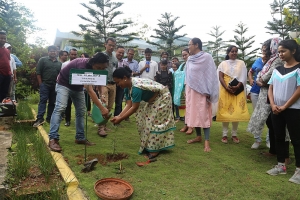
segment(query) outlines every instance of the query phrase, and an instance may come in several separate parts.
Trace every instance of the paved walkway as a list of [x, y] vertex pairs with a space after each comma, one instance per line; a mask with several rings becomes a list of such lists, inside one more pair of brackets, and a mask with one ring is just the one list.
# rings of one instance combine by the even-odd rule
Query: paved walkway
[[4, 195], [5, 191], [5, 189], [2, 183], [4, 181], [6, 173], [7, 163], [7, 159], [6, 157], [8, 153], [7, 148], [10, 148], [11, 146], [12, 137], [12, 133], [7, 131], [0, 131], [0, 199], [2, 199]]

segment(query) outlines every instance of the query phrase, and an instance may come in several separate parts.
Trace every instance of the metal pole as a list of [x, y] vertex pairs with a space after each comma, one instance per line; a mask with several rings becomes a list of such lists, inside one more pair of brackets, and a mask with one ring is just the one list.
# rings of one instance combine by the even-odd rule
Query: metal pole
[[89, 90], [89, 85], [87, 85], [87, 91], [86, 106], [86, 132], [85, 147], [85, 161], [86, 163], [87, 153], [87, 122], [88, 114], [87, 116], [88, 110], [88, 104]]

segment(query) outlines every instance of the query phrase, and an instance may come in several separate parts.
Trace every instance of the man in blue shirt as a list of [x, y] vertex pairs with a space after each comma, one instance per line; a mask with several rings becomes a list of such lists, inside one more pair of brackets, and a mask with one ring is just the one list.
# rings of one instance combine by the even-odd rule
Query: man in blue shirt
[[138, 76], [139, 72], [140, 72], [139, 69], [139, 65], [137, 61], [133, 59], [135, 51], [133, 51], [135, 50], [131, 48], [127, 50], [127, 58], [123, 59], [129, 64], [129, 68], [132, 70], [133, 74], [133, 76]]
[[[18, 57], [13, 54], [9, 54], [14, 58], [16, 65], [16, 67], [22, 67], [22, 62], [17, 58]], [[9, 51], [12, 52], [12, 46], [10, 45], [7, 49], [11, 50]]]

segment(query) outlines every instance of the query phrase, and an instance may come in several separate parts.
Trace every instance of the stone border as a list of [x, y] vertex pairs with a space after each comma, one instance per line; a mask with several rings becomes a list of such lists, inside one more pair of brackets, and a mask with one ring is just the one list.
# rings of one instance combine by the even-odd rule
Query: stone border
[[[56, 152], [50, 151], [51, 154], [61, 175], [63, 178], [67, 187], [67, 193], [69, 200], [83, 200], [85, 199], [83, 194], [81, 190], [78, 188], [79, 182], [74, 173], [70, 168], [64, 159], [62, 154]], [[49, 142], [49, 138], [47, 133], [42, 126], [40, 126], [36, 128], [38, 128], [39, 132], [47, 145], [48, 147]], [[35, 117], [36, 115], [36, 111], [32, 108], [31, 108], [34, 115]]]

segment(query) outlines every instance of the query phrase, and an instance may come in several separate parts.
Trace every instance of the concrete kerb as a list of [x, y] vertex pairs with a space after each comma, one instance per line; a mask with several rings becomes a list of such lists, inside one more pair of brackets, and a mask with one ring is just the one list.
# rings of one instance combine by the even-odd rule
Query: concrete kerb
[[[74, 173], [69, 167], [65, 160], [64, 159], [61, 153], [50, 151], [53, 158], [60, 173], [64, 180], [67, 187], [67, 193], [69, 200], [83, 200], [85, 199], [84, 196], [79, 188], [78, 189], [79, 182]], [[47, 133], [42, 126], [39, 126], [38, 128], [39, 132], [48, 146], [49, 143], [49, 138]], [[35, 117], [36, 115], [36, 113], [34, 109], [31, 109]]]

